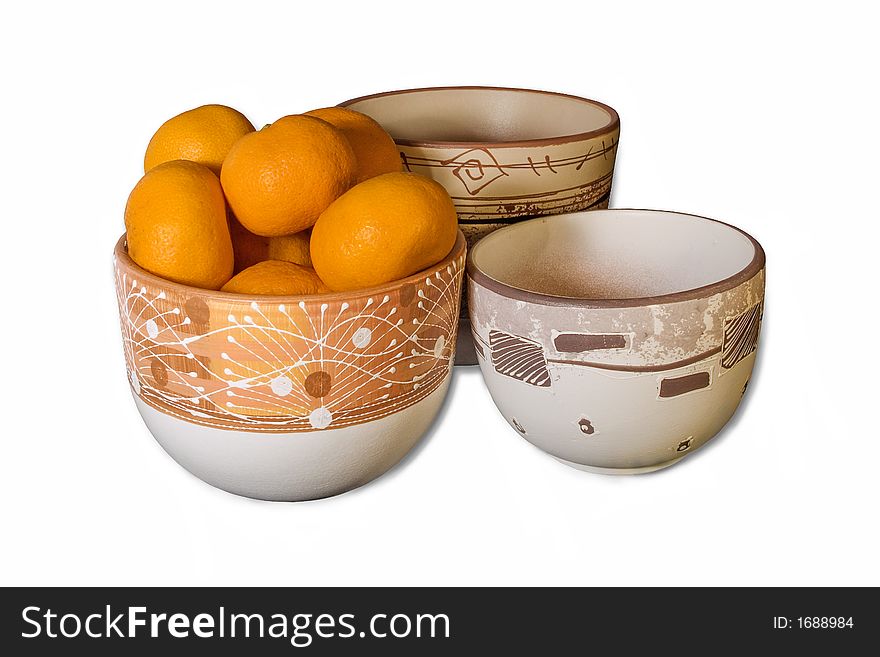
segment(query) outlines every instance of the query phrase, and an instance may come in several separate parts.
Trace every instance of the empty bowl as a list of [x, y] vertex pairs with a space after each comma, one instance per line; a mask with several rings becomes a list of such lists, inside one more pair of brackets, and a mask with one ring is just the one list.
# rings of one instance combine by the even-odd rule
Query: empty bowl
[[419, 274], [372, 289], [315, 296], [284, 297], [240, 295], [200, 289], [167, 281], [141, 269], [128, 257], [124, 235], [114, 250], [114, 266], [128, 380], [140, 415], [158, 442], [184, 468], [208, 483], [233, 493], [258, 499], [296, 501], [336, 495], [369, 482], [396, 464], [426, 432], [446, 396], [454, 354], [466, 244], [462, 233], [446, 259]]
[[647, 472], [669, 466], [702, 446], [723, 427], [737, 409], [753, 370], [764, 305], [764, 251], [754, 239], [734, 226], [689, 214], [647, 210], [602, 210], [534, 219], [495, 231], [472, 248], [467, 263], [470, 318], [482, 375], [499, 410], [519, 435], [563, 462], [588, 471], [619, 474]]
[[[619, 118], [614, 109], [599, 102], [565, 94], [533, 90], [486, 87], [441, 87], [387, 92], [346, 101], [341, 105], [371, 116], [387, 130], [398, 145], [405, 169], [432, 178], [443, 185], [454, 201], [462, 229], [470, 245], [497, 228], [528, 217], [608, 207], [619, 134]], [[466, 324], [459, 337], [457, 364], [476, 364], [476, 357]]]

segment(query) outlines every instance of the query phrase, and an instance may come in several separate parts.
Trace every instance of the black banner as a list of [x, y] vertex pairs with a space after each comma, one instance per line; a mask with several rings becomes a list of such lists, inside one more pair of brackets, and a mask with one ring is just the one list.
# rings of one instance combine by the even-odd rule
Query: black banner
[[518, 654], [533, 650], [545, 654], [603, 651], [628, 654], [637, 649], [658, 648], [707, 654], [723, 649], [826, 649], [836, 654], [856, 654], [855, 648], [879, 640], [877, 589], [703, 589], [699, 588], [545, 589], [368, 589], [144, 588], [31, 589], [2, 589], [0, 645], [6, 655], [63, 654], [66, 649], [82, 649], [91, 655], [122, 655], [142, 646], [165, 655], [191, 655], [193, 648], [208, 649], [217, 654], [353, 654], [366, 650], [395, 654], [441, 655], [465, 648], [512, 649]]

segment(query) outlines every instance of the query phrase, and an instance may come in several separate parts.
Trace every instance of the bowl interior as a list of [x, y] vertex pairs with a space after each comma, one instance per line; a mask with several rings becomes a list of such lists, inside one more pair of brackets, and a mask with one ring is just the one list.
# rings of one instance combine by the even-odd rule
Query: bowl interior
[[367, 114], [377, 121], [398, 141], [490, 143], [549, 139], [603, 130], [615, 123], [617, 118], [613, 110], [595, 101], [554, 93], [528, 90], [487, 88], [436, 88], [395, 92], [372, 96], [344, 103], [348, 108]]
[[695, 290], [733, 279], [753, 268], [759, 258], [760, 247], [747, 234], [729, 225], [709, 219], [680, 213], [644, 210], [604, 210], [540, 218], [519, 223], [493, 232], [472, 248], [471, 268], [504, 286], [542, 295], [590, 300], [619, 300], [649, 298]]

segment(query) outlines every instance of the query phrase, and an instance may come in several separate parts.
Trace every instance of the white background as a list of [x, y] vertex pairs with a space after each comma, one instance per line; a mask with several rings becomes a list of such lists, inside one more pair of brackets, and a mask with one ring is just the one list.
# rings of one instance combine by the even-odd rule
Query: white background
[[[737, 3], [716, 14], [704, 3], [500, 3], [411, 1], [400, 3], [56, 3], [16, 3], [0, 24], [2, 251], [0, 523], [0, 584], [466, 585], [513, 584], [878, 585], [878, 343], [878, 128], [876, 20], [843, 1], [819, 12], [806, 4]], [[258, 127], [279, 117], [385, 89], [454, 84], [506, 85], [556, 90], [601, 99], [619, 110], [623, 129], [611, 206], [674, 209], [715, 217], [742, 227], [761, 241], [768, 255], [767, 309], [757, 375], [736, 418], [713, 443], [668, 471], [626, 479], [586, 474], [561, 465], [520, 439], [497, 413], [476, 369], [458, 370], [443, 413], [425, 440], [401, 465], [371, 485], [337, 498], [301, 504], [261, 503], [215, 490], [179, 468], [149, 435], [135, 409], [126, 381], [109, 263], [127, 195], [141, 174], [143, 152], [153, 131], [168, 117], [204, 103], [227, 103], [245, 112]]]

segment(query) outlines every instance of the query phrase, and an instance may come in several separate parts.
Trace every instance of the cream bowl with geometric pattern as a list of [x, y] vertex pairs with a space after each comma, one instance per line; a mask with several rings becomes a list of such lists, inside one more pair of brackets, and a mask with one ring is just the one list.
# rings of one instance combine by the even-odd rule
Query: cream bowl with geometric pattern
[[722, 222], [683, 213], [648, 210], [601, 210], [533, 219], [493, 232], [470, 249], [467, 266], [470, 320], [482, 374], [497, 408], [519, 435], [566, 464], [592, 472], [623, 474], [649, 472], [671, 465], [703, 446], [729, 421], [739, 405], [753, 371], [764, 306], [765, 255], [759, 243], [742, 231]]
[[323, 295], [290, 297], [241, 295], [194, 288], [157, 277], [140, 268], [129, 258], [124, 235], [114, 250], [114, 268], [128, 382], [143, 420], [158, 442], [181, 466], [211, 485], [239, 495], [266, 500], [299, 501], [336, 495], [370, 482], [400, 461], [426, 432], [440, 408], [448, 390], [456, 340], [466, 244], [460, 231], [452, 251], [440, 263], [415, 275], [376, 288]]

